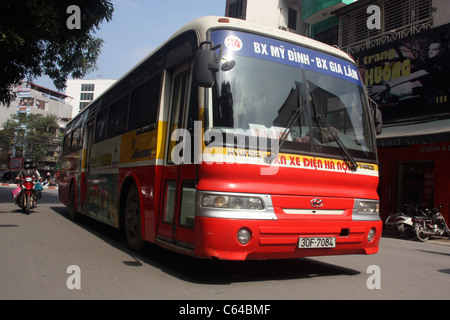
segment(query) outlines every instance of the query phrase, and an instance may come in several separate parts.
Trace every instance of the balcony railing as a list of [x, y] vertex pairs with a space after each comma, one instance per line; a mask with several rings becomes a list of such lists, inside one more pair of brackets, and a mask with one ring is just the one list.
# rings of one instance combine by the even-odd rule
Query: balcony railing
[[396, 40], [400, 39], [431, 29], [433, 25], [432, 9], [432, 0], [407, 0], [403, 1], [381, 0], [370, 3], [380, 8], [380, 29], [369, 29], [367, 25], [367, 20], [372, 16], [366, 12], [368, 6], [363, 6], [341, 16], [339, 20], [339, 47], [350, 54], [356, 53], [365, 50]]

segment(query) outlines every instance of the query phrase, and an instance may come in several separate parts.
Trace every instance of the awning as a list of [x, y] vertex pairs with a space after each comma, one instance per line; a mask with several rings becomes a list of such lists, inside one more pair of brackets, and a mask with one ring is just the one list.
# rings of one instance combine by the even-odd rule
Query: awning
[[418, 144], [426, 144], [446, 141], [450, 141], [450, 119], [442, 119], [444, 120], [439, 120], [409, 123], [386, 125], [384, 125], [382, 134], [377, 136], [377, 145], [379, 148], [388, 147], [393, 147], [406, 146]]

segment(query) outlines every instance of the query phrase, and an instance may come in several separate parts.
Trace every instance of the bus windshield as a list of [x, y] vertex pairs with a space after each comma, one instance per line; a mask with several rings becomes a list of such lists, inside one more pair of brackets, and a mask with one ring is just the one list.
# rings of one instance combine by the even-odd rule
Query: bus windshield
[[[221, 69], [216, 75], [216, 81], [212, 91], [212, 105], [210, 111], [210, 126], [227, 134], [254, 136], [263, 138], [284, 140], [280, 152], [302, 153], [337, 156], [345, 158], [344, 149], [351, 158], [376, 161], [376, 147], [374, 142], [369, 110], [365, 102], [363, 88], [355, 81], [347, 81], [338, 71], [336, 76], [307, 68], [314, 58], [299, 56], [297, 60], [304, 58], [303, 64], [296, 65], [275, 61], [270, 54], [276, 54], [273, 48], [266, 45], [266, 55], [257, 56], [254, 51], [246, 57], [232, 50], [225, 51], [221, 64]], [[342, 69], [342, 74], [349, 71]], [[288, 44], [284, 48], [286, 53]]]

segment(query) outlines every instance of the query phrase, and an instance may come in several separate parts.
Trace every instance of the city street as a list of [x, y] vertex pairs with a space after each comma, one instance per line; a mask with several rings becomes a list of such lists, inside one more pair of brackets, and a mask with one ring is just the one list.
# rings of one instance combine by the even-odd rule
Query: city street
[[153, 299], [176, 300], [244, 300], [359, 299], [447, 299], [450, 291], [450, 240], [422, 242], [382, 237], [379, 254], [369, 256], [343, 256], [264, 261], [228, 262], [201, 260], [176, 254], [150, 245], [146, 246], [144, 252], [136, 254], [129, 250], [118, 232], [85, 217], [74, 223], [68, 219], [68, 209], [59, 202], [57, 190], [44, 190], [42, 198], [30, 215], [24, 215], [13, 202], [11, 194], [12, 186], [0, 186], [0, 299]]

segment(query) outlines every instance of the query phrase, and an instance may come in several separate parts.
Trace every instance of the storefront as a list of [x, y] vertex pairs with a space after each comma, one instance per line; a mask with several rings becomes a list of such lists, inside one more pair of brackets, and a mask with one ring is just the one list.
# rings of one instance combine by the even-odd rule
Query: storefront
[[[380, 165], [380, 179], [379, 192], [381, 203], [381, 216], [385, 220], [390, 212], [397, 212], [404, 203], [420, 203], [427, 207], [433, 207], [443, 205], [441, 212], [448, 222], [450, 209], [450, 119], [439, 123], [433, 122], [427, 122], [428, 134], [423, 128], [426, 124], [410, 124], [411, 133], [407, 136], [403, 135], [395, 128], [403, 130], [409, 126], [395, 127], [387, 127], [377, 141]], [[443, 129], [445, 124], [447, 132], [435, 133], [439, 128]], [[441, 142], [426, 142], [432, 140], [437, 141], [445, 139]]]
[[381, 215], [384, 220], [390, 212], [398, 211], [404, 203], [420, 203], [430, 207], [443, 205], [442, 213], [449, 222], [450, 199], [450, 25], [450, 24], [425, 31], [406, 38], [387, 43], [354, 55], [370, 96], [377, 102], [383, 114], [384, 125], [382, 134], [377, 138], [380, 166], [380, 182], [379, 191], [381, 202]]

